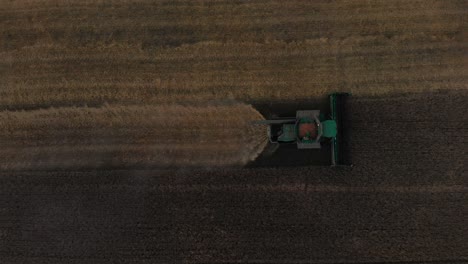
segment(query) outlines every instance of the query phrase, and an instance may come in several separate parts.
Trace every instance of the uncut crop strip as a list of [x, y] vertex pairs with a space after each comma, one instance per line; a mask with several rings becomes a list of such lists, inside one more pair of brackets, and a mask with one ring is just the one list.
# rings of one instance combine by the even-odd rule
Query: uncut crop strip
[[416, 0], [412, 1], [398, 0], [390, 2], [385, 0], [369, 1], [356, 0], [336, 1], [319, 0], [314, 1], [291, 0], [286, 2], [281, 0], [259, 1], [232, 1], [228, 0], [210, 1], [185, 0], [167, 1], [155, 1], [145, 0], [127, 1], [115, 0], [103, 2], [95, 1], [21, 0], [17, 1], [3, 1], [0, 5], [2, 28], [0, 32], [6, 37], [1, 42], [6, 49], [14, 49], [40, 42], [52, 42], [75, 46], [109, 42], [134, 43], [146, 48], [166, 46], [176, 46], [206, 41], [227, 40], [261, 42], [275, 40], [293, 41], [324, 37], [342, 39], [352, 36], [368, 36], [383, 35], [389, 37], [401, 34], [458, 35], [463, 28], [466, 2], [454, 0]]
[[65, 106], [88, 104], [119, 103], [123, 104], [218, 100], [227, 97], [241, 100], [302, 99], [306, 97], [321, 96], [332, 91], [349, 91], [355, 94], [374, 95], [395, 92], [467, 89], [466, 60], [467, 47], [461, 33], [467, 22], [463, 15], [466, 7], [460, 1], [336, 1], [332, 3], [328, 1], [280, 1], [237, 3], [230, 1], [214, 1], [210, 7], [202, 1], [173, 1], [163, 4], [144, 1], [114, 1], [102, 4], [89, 1], [27, 1], [5, 2], [0, 7], [2, 16], [0, 34], [0, 107], [4, 109], [20, 109], [24, 107]]
[[467, 77], [464, 68], [463, 46], [444, 39], [427, 44], [428, 36], [418, 38], [408, 36], [395, 39], [360, 37], [343, 41], [308, 41], [297, 43], [278, 42], [265, 44], [247, 43], [204, 43], [173, 49], [163, 49], [157, 54], [129, 47], [110, 47], [106, 49], [82, 48], [72, 49], [54, 46], [36, 46], [13, 52], [3, 53], [5, 67], [1, 89], [0, 106], [16, 108], [35, 106], [67, 106], [80, 104], [84, 102], [99, 104], [106, 102], [130, 104], [139, 102], [154, 103], [165, 103], [183, 101], [219, 100], [227, 97], [246, 100], [294, 99], [321, 95], [340, 90], [363, 95], [413, 91], [417, 92], [444, 89], [466, 89]]
[[0, 169], [5, 170], [41, 169], [48, 170], [76, 169], [177, 167], [213, 167], [242, 165], [256, 157], [266, 143], [265, 131], [262, 127], [252, 126], [250, 121], [262, 119], [261, 115], [250, 106], [239, 104], [232, 104], [223, 106], [192, 107], [173, 105], [147, 106], [107, 106], [100, 108], [64, 108], [16, 112], [4, 111], [0, 113], [0, 142], [1, 146], [0, 159]]

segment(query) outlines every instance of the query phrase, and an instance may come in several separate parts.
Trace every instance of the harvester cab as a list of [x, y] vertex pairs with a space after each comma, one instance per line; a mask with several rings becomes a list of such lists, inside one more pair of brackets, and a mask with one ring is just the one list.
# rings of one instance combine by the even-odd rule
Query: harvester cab
[[272, 144], [296, 144], [298, 149], [320, 149], [326, 147], [331, 148], [331, 165], [350, 165], [345, 148], [347, 144], [346, 129], [344, 117], [344, 107], [349, 93], [334, 93], [329, 96], [330, 109], [329, 113], [323, 113], [319, 110], [298, 110], [295, 117], [291, 117], [276, 119], [257, 121], [254, 124], [260, 124], [267, 125], [267, 133], [269, 140]]

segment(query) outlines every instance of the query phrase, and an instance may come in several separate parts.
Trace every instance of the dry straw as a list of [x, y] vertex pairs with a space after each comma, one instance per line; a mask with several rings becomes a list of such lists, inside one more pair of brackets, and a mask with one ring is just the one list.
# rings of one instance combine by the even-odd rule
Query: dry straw
[[88, 107], [47, 109], [31, 111], [5, 111], [0, 113], [0, 142], [2, 146], [0, 168], [4, 170], [17, 169], [73, 169], [151, 167], [184, 167], [189, 166], [204, 167], [233, 166], [242, 165], [254, 159], [262, 150], [266, 142], [265, 132], [263, 128], [251, 125], [251, 121], [261, 119], [261, 115], [250, 106], [242, 104], [231, 104], [214, 106], [190, 106], [170, 105], [148, 106], [106, 106], [99, 108]]

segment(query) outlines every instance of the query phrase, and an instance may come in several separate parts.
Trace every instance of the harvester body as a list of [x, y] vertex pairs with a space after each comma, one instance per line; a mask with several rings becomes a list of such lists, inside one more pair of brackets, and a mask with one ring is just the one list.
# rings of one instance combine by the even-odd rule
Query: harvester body
[[330, 110], [329, 114], [323, 113], [319, 110], [298, 110], [295, 117], [291, 117], [276, 119], [257, 121], [256, 124], [262, 124], [267, 125], [267, 132], [269, 140], [272, 144], [296, 144], [298, 149], [320, 149], [324, 147], [331, 147], [331, 165], [350, 165], [345, 148], [347, 144], [346, 121], [344, 117], [346, 100], [349, 95], [348, 93], [334, 93], [329, 96]]

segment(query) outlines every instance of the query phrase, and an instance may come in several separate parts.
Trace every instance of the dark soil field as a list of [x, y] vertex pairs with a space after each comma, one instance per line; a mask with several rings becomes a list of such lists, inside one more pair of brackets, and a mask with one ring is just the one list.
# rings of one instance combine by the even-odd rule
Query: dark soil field
[[[0, 263], [438, 263], [468, 263], [468, 180], [467, 176], [468, 122], [468, 66], [467, 53], [468, 3], [462, 0], [313, 0], [252, 0], [113, 0], [105, 1], [83, 0], [0, 0]], [[349, 118], [349, 151], [354, 167], [311, 166], [328, 162], [330, 152], [300, 152], [290, 147], [275, 148], [267, 144], [265, 128], [250, 125], [253, 120], [291, 114], [300, 109], [328, 108], [323, 100], [330, 92], [352, 92], [346, 113]]]
[[0, 176], [1, 235], [1, 251], [3, 263], [92, 263], [231, 262], [279, 263], [319, 263], [406, 262], [451, 263], [468, 261], [468, 227], [466, 223], [468, 192], [466, 173], [467, 123], [467, 94], [451, 92], [378, 98], [354, 97], [350, 102], [353, 137], [350, 150], [355, 166], [351, 168], [310, 167], [149, 170], [59, 171], [28, 171], [2, 172]]

